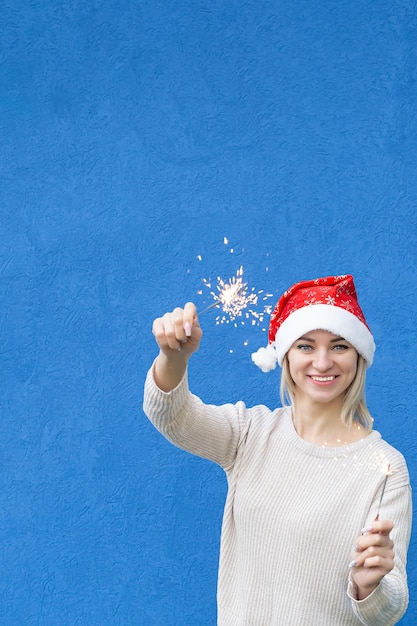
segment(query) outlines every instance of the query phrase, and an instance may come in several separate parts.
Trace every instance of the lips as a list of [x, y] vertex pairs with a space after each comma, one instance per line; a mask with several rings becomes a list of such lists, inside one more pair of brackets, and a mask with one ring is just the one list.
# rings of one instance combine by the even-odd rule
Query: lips
[[336, 378], [335, 374], [334, 376], [310, 376], [310, 378], [316, 382], [323, 383], [327, 382], [331, 382], [336, 379]]

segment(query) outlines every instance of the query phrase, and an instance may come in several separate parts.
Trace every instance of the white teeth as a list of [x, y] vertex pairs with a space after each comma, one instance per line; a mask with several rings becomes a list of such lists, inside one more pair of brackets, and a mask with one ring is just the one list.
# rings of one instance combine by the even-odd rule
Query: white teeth
[[318, 376], [311, 376], [312, 379], [317, 381], [320, 382], [325, 382], [330, 381], [335, 379], [335, 376], [320, 377]]

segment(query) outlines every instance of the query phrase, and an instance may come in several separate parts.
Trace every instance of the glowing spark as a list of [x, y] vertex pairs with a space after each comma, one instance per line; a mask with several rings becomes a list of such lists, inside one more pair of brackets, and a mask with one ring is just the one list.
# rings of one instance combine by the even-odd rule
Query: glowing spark
[[197, 255], [197, 257], [196, 258], [200, 261], [202, 261], [202, 256], [201, 255]]
[[225, 236], [223, 241], [226, 246], [228, 243], [228, 238], [226, 237]]
[[[216, 324], [229, 323], [231, 320], [237, 327], [236, 318], [252, 319], [252, 324], [257, 324], [263, 321], [265, 313], [265, 308], [262, 312], [256, 311], [254, 307], [257, 305], [260, 295], [264, 294], [262, 300], [272, 297], [272, 294], [266, 294], [262, 291], [256, 292], [253, 288], [249, 288], [247, 283], [243, 281], [243, 267], [241, 266], [237, 271], [235, 276], [226, 281], [218, 276], [216, 285], [217, 293], [211, 290], [214, 302], [199, 313], [200, 315], [211, 308], [217, 307], [221, 307], [224, 315], [219, 315], [216, 319]], [[209, 288], [211, 288], [211, 282], [203, 278], [203, 283]], [[244, 326], [244, 320], [240, 322]]]
[[369, 464], [370, 469], [376, 469], [382, 472], [384, 476], [388, 475], [392, 475], [395, 471], [390, 465], [383, 451], [381, 450], [375, 450], [371, 456]]

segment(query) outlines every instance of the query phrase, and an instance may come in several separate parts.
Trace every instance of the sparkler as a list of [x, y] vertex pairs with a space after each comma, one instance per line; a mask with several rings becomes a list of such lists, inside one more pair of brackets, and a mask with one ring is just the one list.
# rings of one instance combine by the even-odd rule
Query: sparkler
[[[216, 285], [217, 293], [211, 290], [214, 302], [199, 312], [199, 316], [216, 307], [221, 307], [225, 315], [216, 317], [217, 324], [232, 321], [244, 314], [246, 318], [252, 317], [252, 323], [255, 324], [263, 321], [264, 314], [271, 311], [266, 306], [263, 312], [258, 312], [254, 308], [258, 303], [259, 298], [264, 291], [255, 292], [254, 288], [249, 288], [247, 282], [243, 282], [243, 267], [241, 266], [237, 271], [235, 276], [226, 281], [218, 276]], [[208, 280], [203, 279], [204, 284], [210, 288], [211, 284]], [[263, 299], [265, 300], [273, 295], [271, 294], [264, 294]]]
[[392, 473], [390, 470], [390, 464], [388, 464], [388, 465], [385, 472], [385, 477], [382, 488], [380, 499], [378, 504], [377, 511], [375, 519], [375, 521], [379, 521], [379, 513], [385, 490], [388, 478]]
[[206, 307], [198, 313], [199, 316], [216, 307], [222, 306], [220, 301], [217, 301]]

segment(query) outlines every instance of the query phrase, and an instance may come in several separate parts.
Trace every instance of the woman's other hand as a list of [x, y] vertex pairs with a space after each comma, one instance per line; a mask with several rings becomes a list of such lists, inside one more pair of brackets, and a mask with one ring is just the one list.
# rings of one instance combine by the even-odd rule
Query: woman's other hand
[[394, 525], [392, 521], [386, 520], [376, 520], [368, 527], [363, 529], [361, 535], [356, 539], [354, 550], [351, 555], [351, 561], [349, 565], [351, 568], [352, 578], [357, 587], [357, 599], [361, 600], [367, 597], [378, 585], [384, 576], [390, 572], [394, 566], [394, 545], [389, 535], [392, 530]]

